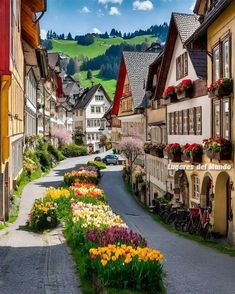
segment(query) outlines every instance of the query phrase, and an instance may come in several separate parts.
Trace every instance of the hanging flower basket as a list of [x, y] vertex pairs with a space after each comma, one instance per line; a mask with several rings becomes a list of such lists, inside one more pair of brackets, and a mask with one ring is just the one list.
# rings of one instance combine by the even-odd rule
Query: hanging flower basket
[[180, 99], [188, 98], [192, 98], [193, 90], [193, 85], [192, 80], [188, 79], [184, 79], [186, 80], [182, 80], [182, 82], [176, 87], [176, 91], [177, 97], [180, 101]]

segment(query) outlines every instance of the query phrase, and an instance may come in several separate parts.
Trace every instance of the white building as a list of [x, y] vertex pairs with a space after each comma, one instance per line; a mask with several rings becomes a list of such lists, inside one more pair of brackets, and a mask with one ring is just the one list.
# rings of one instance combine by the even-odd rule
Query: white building
[[91, 151], [100, 151], [100, 136], [106, 133], [106, 128], [103, 117], [106, 112], [110, 108], [111, 102], [110, 98], [101, 84], [97, 84], [97, 85], [85, 90], [82, 95], [79, 99], [73, 110], [73, 131], [81, 131], [84, 135], [84, 143], [89, 147]]

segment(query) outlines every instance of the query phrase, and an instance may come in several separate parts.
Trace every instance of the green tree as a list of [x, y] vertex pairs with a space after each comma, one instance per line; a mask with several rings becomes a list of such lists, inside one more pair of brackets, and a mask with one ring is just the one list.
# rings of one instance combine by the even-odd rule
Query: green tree
[[67, 66], [67, 74], [72, 75], [74, 75], [76, 72], [76, 66], [75, 62], [73, 58], [70, 58]]
[[67, 38], [67, 40], [73, 40], [73, 38], [70, 32], [69, 31]]
[[89, 69], [87, 72], [87, 78], [88, 80], [92, 80], [93, 78], [93, 74], [91, 70]]

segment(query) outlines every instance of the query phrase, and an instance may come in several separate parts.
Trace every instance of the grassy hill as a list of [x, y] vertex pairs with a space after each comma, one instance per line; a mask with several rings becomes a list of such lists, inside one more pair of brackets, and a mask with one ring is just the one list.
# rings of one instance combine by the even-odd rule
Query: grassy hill
[[[76, 41], [58, 40], [52, 40], [53, 48], [50, 52], [62, 52], [67, 55], [71, 57], [80, 56], [82, 55], [90, 59], [100, 55], [104, 54], [109, 47], [113, 45], [118, 45], [122, 43], [126, 42], [133, 45], [138, 44], [145, 42], [151, 43], [156, 41], [156, 37], [149, 35], [145, 35], [143, 36], [138, 36], [131, 39], [124, 39], [119, 37], [115, 38], [106, 39], [96, 38], [95, 39], [94, 43], [88, 46], [78, 45]], [[93, 79], [95, 83], [100, 83], [103, 85], [112, 99], [114, 95], [116, 84], [116, 80], [112, 79], [113, 80], [100, 78], [99, 79], [98, 70], [93, 72]], [[79, 79], [84, 87], [89, 87], [92, 83], [86, 79], [87, 73], [86, 71], [82, 71], [77, 74], [76, 73], [74, 77]]]
[[156, 40], [156, 37], [147, 35], [143, 36], [138, 36], [134, 38], [126, 40], [122, 38], [113, 38], [107, 39], [95, 38], [95, 39], [94, 43], [88, 46], [79, 45], [75, 42], [77, 41], [57, 40], [52, 40], [53, 48], [50, 52], [62, 52], [67, 55], [71, 57], [82, 55], [86, 57], [91, 58], [104, 54], [105, 52], [110, 46], [115, 45], [122, 44], [120, 43], [126, 42], [130, 44], [140, 44], [144, 42], [148, 42], [150, 43]]

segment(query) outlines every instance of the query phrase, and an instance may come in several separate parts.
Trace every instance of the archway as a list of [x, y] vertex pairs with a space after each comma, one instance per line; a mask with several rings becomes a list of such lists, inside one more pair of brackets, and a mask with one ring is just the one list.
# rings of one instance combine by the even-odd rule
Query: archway
[[186, 173], [184, 172], [186, 171], [177, 171], [174, 176], [174, 184], [175, 190], [174, 188], [175, 196], [176, 200], [180, 201], [184, 203], [186, 207], [189, 207], [189, 185]]
[[206, 173], [203, 179], [202, 185], [201, 194], [200, 204], [202, 208], [211, 207], [212, 207], [212, 205], [211, 201], [212, 201], [211, 197], [213, 193], [212, 189], [213, 187], [213, 183], [211, 175], [208, 173]]
[[221, 172], [218, 176], [216, 182], [215, 188], [214, 207], [214, 231], [218, 232], [224, 236], [227, 236], [228, 232], [228, 229], [229, 221], [232, 217], [231, 212], [231, 196], [230, 179], [229, 175], [225, 172]]

